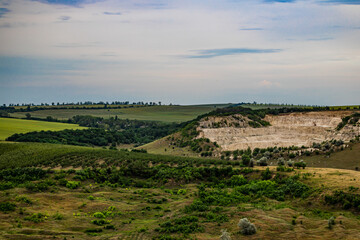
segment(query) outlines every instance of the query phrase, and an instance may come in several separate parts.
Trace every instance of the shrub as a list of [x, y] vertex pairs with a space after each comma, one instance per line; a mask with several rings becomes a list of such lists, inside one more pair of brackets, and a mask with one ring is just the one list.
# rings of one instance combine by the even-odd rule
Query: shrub
[[0, 211], [4, 212], [4, 213], [12, 211], [14, 211], [16, 206], [14, 203], [7, 202], [4, 202], [0, 203]]
[[30, 182], [26, 184], [27, 191], [28, 190], [32, 192], [43, 192], [49, 189], [49, 185], [51, 185], [51, 182], [50, 184], [47, 182], [43, 181], [43, 182], [34, 183]]
[[332, 229], [333, 225], [335, 225], [335, 217], [333, 216], [329, 218], [328, 221], [328, 228], [331, 229]]
[[96, 219], [94, 220], [93, 220], [90, 222], [96, 225], [101, 226], [111, 223], [110, 222], [109, 220], [101, 219]]
[[12, 182], [0, 182], [0, 191], [11, 189], [17, 186], [16, 185], [16, 184]]
[[295, 164], [294, 163], [292, 160], [288, 160], [287, 163], [288, 166], [291, 167]]
[[299, 160], [301, 161], [295, 163], [294, 166], [298, 168], [301, 168], [301, 166], [304, 170], [306, 166], [306, 164], [303, 160]]
[[185, 189], [180, 189], [177, 191], [177, 195], [185, 195], [187, 192], [187, 190]]
[[243, 165], [248, 166], [250, 162], [250, 156], [249, 156], [245, 154], [241, 156], [243, 157], [241, 158], [242, 160]]
[[240, 186], [246, 184], [247, 182], [247, 181], [244, 177], [243, 175], [233, 175], [228, 181], [228, 185], [232, 186], [232, 187], [236, 186]]
[[265, 157], [263, 157], [257, 161], [258, 165], [261, 166], [267, 166], [267, 158]]
[[220, 237], [220, 240], [231, 240], [230, 234], [228, 233], [226, 229], [225, 230], [221, 230], [221, 234], [222, 233]]
[[185, 217], [178, 218], [171, 221], [168, 221], [162, 224], [160, 224], [160, 229], [156, 230], [163, 233], [181, 233], [185, 234], [197, 232], [203, 232], [204, 228], [198, 224], [198, 218], [194, 216], [183, 216]]
[[103, 227], [105, 228], [103, 229], [108, 229], [115, 230], [115, 226], [113, 225], [107, 225]]
[[59, 179], [58, 182], [60, 186], [66, 186], [68, 182], [66, 179], [62, 178], [63, 179]]
[[28, 204], [32, 204], [32, 201], [28, 198], [25, 196], [18, 196], [14, 199], [18, 202], [22, 202]]
[[255, 225], [250, 222], [247, 218], [244, 218], [239, 221], [238, 225], [242, 234], [246, 235], [250, 235], [255, 234], [257, 230], [256, 229]]
[[272, 178], [272, 174], [269, 168], [265, 168], [267, 169], [261, 173], [262, 179], [263, 180], [268, 180]]
[[93, 216], [97, 218], [105, 218], [105, 215], [101, 212], [95, 212]]
[[73, 189], [77, 188], [80, 184], [80, 182], [76, 181], [67, 181], [66, 186], [68, 188]]
[[208, 206], [201, 201], [199, 200], [195, 200], [191, 205], [185, 206], [185, 213], [190, 213], [196, 211], [200, 212], [204, 212], [208, 210], [209, 208]]
[[30, 216], [25, 217], [24, 219], [30, 221], [34, 222], [35, 223], [39, 223], [44, 221], [46, 217], [46, 215], [41, 213], [35, 213]]
[[285, 164], [285, 162], [284, 157], [283, 159], [282, 157], [278, 159], [278, 166], [284, 166]]

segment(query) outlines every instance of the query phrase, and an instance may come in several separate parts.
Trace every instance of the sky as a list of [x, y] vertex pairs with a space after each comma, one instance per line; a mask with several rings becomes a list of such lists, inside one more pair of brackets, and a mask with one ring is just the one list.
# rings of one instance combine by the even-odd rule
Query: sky
[[98, 101], [160, 101], [164, 103], [185, 104], [253, 102], [305, 104], [312, 105], [347, 105], [360, 104], [360, 0], [0, 0], [0, 104], [19, 103]]

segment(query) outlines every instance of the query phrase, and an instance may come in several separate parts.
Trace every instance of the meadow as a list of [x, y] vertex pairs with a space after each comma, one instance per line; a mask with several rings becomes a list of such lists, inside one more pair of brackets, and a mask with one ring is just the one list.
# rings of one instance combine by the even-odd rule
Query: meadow
[[[116, 109], [62, 109], [42, 110], [29, 112], [32, 117], [41, 118], [45, 118], [49, 116], [61, 120], [67, 120], [67, 119], [77, 115], [89, 115], [97, 117], [109, 118], [116, 116], [121, 119], [128, 119], [145, 120], [167, 122], [183, 122], [191, 120], [201, 115], [211, 111], [219, 107], [224, 107], [229, 105], [227, 104], [216, 104], [212, 105], [199, 105], [179, 106], [175, 105], [169, 106], [138, 106]], [[21, 118], [25, 118], [25, 112], [16, 112], [11, 114], [12, 117]]]
[[25, 133], [27, 132], [47, 130], [58, 131], [66, 129], [86, 129], [86, 127], [80, 127], [79, 125], [62, 123], [54, 122], [50, 122], [30, 120], [26, 120], [9, 118], [0, 118], [0, 140], [4, 140], [8, 137], [16, 133]]
[[[360, 239], [360, 171], [353, 171], [357, 167], [360, 151], [360, 143], [354, 141], [344, 150], [339, 150], [340, 146], [334, 147], [325, 154], [296, 155], [297, 148], [279, 149], [272, 148], [216, 153], [215, 144], [203, 139], [193, 139], [196, 134], [196, 122], [192, 122], [175, 134], [134, 149], [119, 149], [113, 146], [95, 147], [70, 146], [61, 144], [0, 142], [0, 238], [11, 239], [94, 239], [148, 240], [219, 239], [224, 229], [235, 239]], [[142, 120], [155, 120], [165, 122], [179, 122], [194, 119], [201, 113], [207, 113], [216, 108], [213, 104], [200, 106], [159, 106], [119, 109], [74, 109], [42, 110], [31, 112], [32, 117], [47, 111], [58, 115], [53, 118], [66, 119], [85, 111], [106, 118], [113, 116]], [[101, 131], [117, 130], [122, 133], [133, 124], [134, 128], [145, 129], [146, 123], [110, 119], [106, 120], [81, 117], [79, 121], [89, 127], [102, 127]], [[34, 128], [44, 124], [68, 126], [77, 126], [61, 123], [3, 118], [13, 122], [13, 128], [33, 122]], [[239, 219], [248, 219], [257, 230], [238, 227]], [[251, 110], [237, 110], [252, 113], [253, 122], [267, 124]], [[219, 109], [214, 114], [221, 115], [232, 114], [233, 110]], [[262, 165], [263, 156], [268, 156], [267, 166]], [[214, 153], [201, 158], [203, 151]], [[182, 136], [184, 141], [177, 142], [175, 136]], [[66, 117], [62, 116], [66, 111], [74, 111]], [[66, 139], [64, 131], [61, 143]], [[122, 115], [113, 113], [123, 111]], [[330, 147], [338, 143], [334, 141]]]
[[307, 163], [309, 167], [320, 167], [327, 168], [348, 169], [353, 170], [360, 169], [360, 143], [355, 143], [357, 144], [351, 144], [350, 147], [346, 148], [345, 150], [332, 153], [329, 155], [315, 155], [307, 157], [303, 157], [303, 158]]
[[[305, 108], [310, 109], [314, 108], [313, 106], [301, 105], [290, 105], [272, 104], [263, 104], [259, 103], [261, 104], [246, 104], [240, 105], [243, 107], [250, 108], [254, 110], [263, 109], [269, 109], [288, 108]], [[349, 110], [360, 109], [360, 105], [349, 105], [347, 106], [329, 106], [328, 109], [331, 110], [337, 111], [338, 110]]]
[[[0, 236], [9, 239], [140, 239], [146, 240], [219, 239], [222, 229], [227, 229], [233, 239], [291, 239], [295, 238], [308, 239], [357, 239], [360, 233], [360, 223], [358, 202], [360, 198], [359, 182], [360, 172], [347, 170], [307, 168], [277, 167], [258, 167], [250, 168], [230, 165], [232, 161], [162, 156], [136, 152], [96, 149], [81, 147], [31, 143], [0, 143], [0, 199]], [[241, 218], [248, 218], [255, 226], [257, 231], [247, 235], [237, 225]]]

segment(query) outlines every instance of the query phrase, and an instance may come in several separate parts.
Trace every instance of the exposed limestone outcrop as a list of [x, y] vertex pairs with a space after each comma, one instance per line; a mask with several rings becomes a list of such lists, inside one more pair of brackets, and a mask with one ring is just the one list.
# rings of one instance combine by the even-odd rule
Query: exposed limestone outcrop
[[249, 119], [240, 115], [221, 117], [208, 117], [201, 120], [198, 129], [200, 133], [199, 137], [209, 138], [211, 141], [216, 142], [225, 150], [231, 150], [251, 148], [264, 148], [277, 146], [280, 147], [288, 147], [293, 145], [299, 147], [303, 146], [310, 147], [314, 142], [318, 143], [335, 139], [338, 140], [349, 141], [359, 134], [359, 126], [347, 125], [339, 131], [336, 130], [337, 125], [341, 122], [343, 117], [353, 114], [349, 111], [322, 111], [318, 112], [295, 113], [278, 115], [267, 115], [264, 120], [270, 122], [271, 126], [265, 127], [253, 128], [248, 125]]

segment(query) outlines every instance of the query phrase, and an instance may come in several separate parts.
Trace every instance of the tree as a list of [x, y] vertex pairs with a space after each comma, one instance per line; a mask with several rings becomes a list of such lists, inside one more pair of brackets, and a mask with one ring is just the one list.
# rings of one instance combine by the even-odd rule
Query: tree
[[30, 113], [26, 113], [25, 115], [27, 119], [30, 119], [31, 118], [31, 114]]
[[248, 166], [250, 162], [250, 156], [245, 154], [243, 154], [241, 159], [242, 159], [243, 164], [246, 166]]

